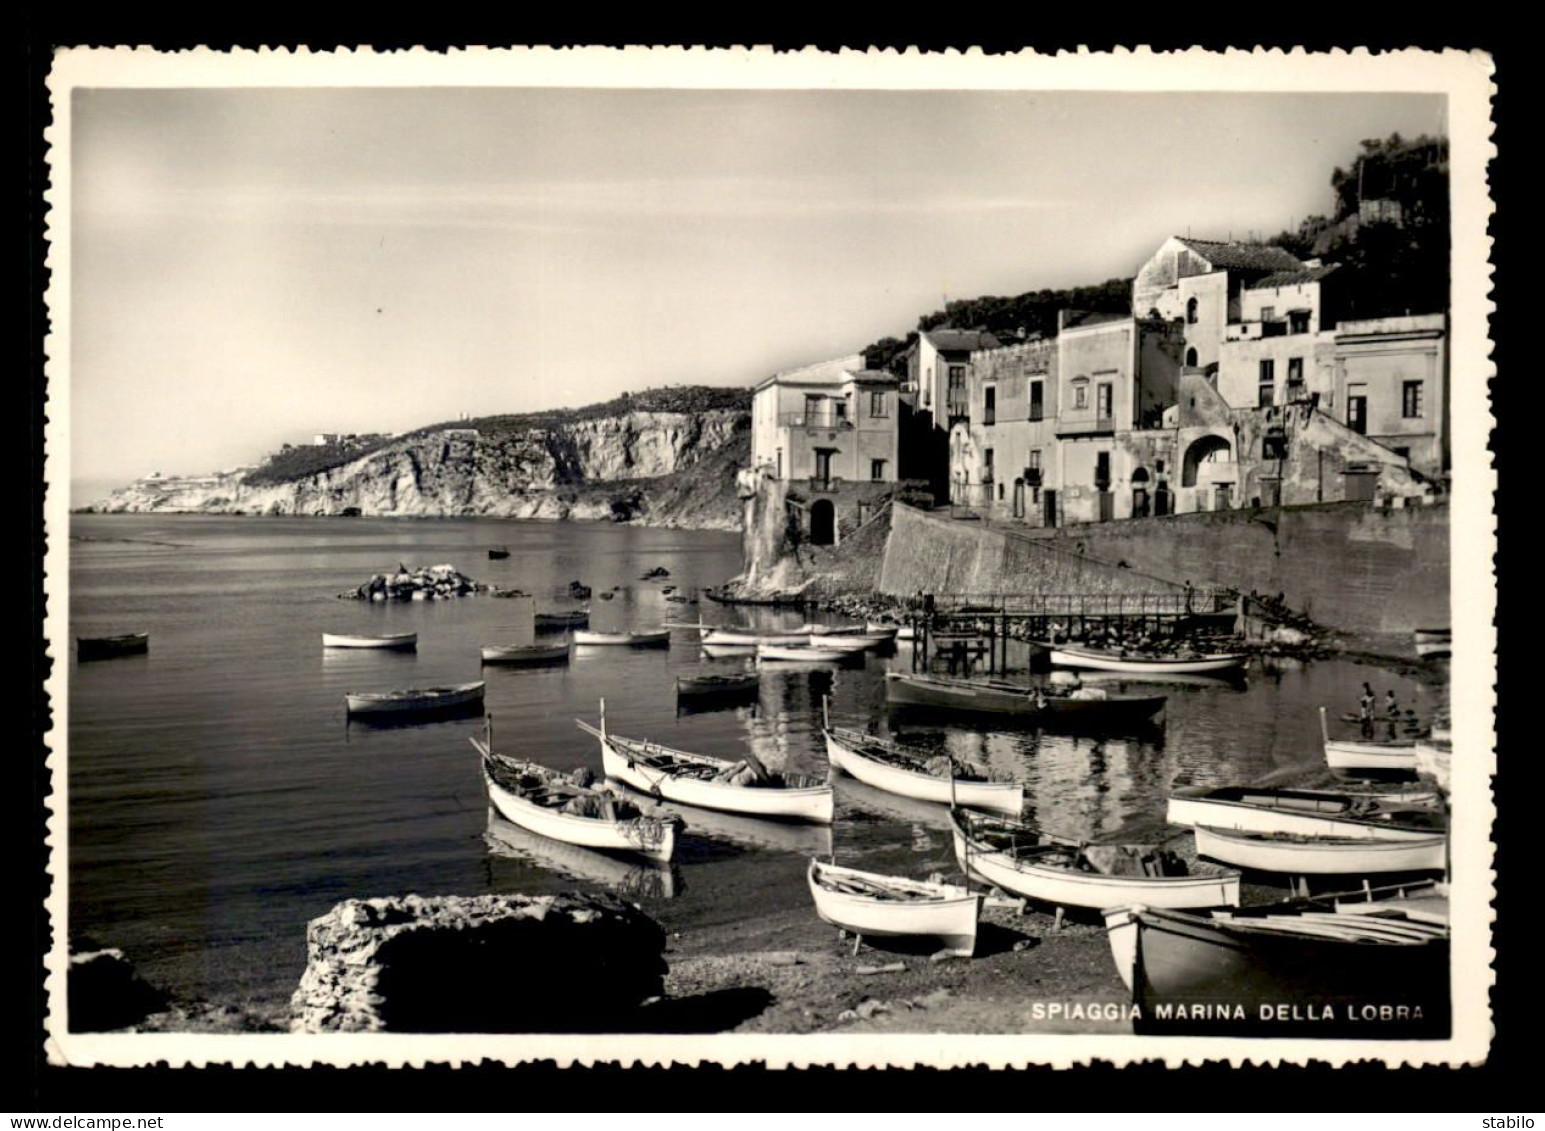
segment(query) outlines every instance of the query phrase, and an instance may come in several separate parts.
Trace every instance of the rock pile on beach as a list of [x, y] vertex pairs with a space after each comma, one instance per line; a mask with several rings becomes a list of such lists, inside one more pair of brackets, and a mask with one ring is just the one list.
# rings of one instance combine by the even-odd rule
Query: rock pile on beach
[[548, 1032], [615, 1031], [629, 1022], [640, 1005], [663, 992], [665, 935], [659, 926], [636, 906], [610, 896], [564, 893], [552, 896], [496, 895], [423, 897], [415, 895], [344, 901], [307, 925], [308, 965], [290, 1002], [292, 1032]]
[[465, 596], [485, 588], [448, 564], [412, 569], [400, 564], [397, 571], [391, 574], [376, 574], [355, 590], [340, 594], [342, 597], [375, 601], [444, 599]]

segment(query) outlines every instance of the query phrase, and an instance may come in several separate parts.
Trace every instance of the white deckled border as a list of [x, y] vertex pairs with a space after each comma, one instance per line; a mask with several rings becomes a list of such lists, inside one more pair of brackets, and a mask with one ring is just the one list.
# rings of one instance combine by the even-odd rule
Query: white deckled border
[[[1490, 359], [1490, 200], [1485, 171], [1496, 150], [1491, 140], [1492, 62], [1479, 52], [1250, 50], [1155, 52], [1148, 49], [988, 56], [979, 51], [776, 52], [769, 48], [586, 48], [342, 51], [71, 49], [57, 53], [49, 82], [55, 124], [48, 131], [51, 187], [47, 190], [51, 332], [47, 340], [46, 632], [56, 662], [47, 686], [54, 712], [48, 764], [52, 890], [47, 902], [55, 947], [46, 957], [48, 1058], [69, 1065], [350, 1065], [553, 1061], [566, 1064], [724, 1064], [895, 1066], [1069, 1066], [1099, 1059], [1114, 1062], [1302, 1064], [1307, 1062], [1457, 1065], [1484, 1061], [1491, 1041], [1493, 851], [1490, 777], [1495, 771], [1495, 472], [1487, 447], [1493, 420], [1484, 391], [1495, 369]], [[617, 88], [905, 89], [1116, 91], [1416, 91], [1448, 95], [1454, 247], [1450, 336], [1453, 475], [1451, 515], [1454, 743], [1462, 752], [1453, 769], [1453, 1035], [1442, 1041], [1378, 1042], [1036, 1034], [1007, 1036], [866, 1034], [658, 1036], [489, 1035], [71, 1034], [65, 1030], [68, 799], [63, 789], [69, 719], [68, 676], [69, 542], [71, 91], [77, 87], [550, 86]]]

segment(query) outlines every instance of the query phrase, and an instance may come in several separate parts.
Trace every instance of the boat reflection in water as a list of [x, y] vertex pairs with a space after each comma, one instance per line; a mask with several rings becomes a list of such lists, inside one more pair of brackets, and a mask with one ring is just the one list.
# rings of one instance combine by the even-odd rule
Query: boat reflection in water
[[490, 806], [484, 840], [491, 854], [526, 861], [566, 877], [599, 885], [628, 898], [655, 900], [672, 899], [685, 887], [676, 869], [622, 856], [617, 856], [556, 840], [524, 829], [505, 819]]
[[832, 842], [832, 826], [787, 822], [706, 809], [673, 801], [665, 801], [613, 780], [608, 782], [616, 792], [641, 805], [652, 805], [680, 815], [687, 824], [682, 838], [704, 837], [726, 841], [749, 847], [771, 849], [806, 856], [831, 856]]

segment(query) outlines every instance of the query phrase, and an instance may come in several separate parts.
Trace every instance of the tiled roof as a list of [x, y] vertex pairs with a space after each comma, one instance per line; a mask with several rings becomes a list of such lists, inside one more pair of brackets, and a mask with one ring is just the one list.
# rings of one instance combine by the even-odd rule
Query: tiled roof
[[1331, 264], [1322, 267], [1291, 271], [1281, 271], [1266, 276], [1249, 285], [1247, 289], [1256, 290], [1298, 285], [1322, 280], [1339, 268], [1339, 264]]
[[1189, 248], [1198, 253], [1217, 269], [1272, 272], [1297, 271], [1303, 269], [1300, 261], [1284, 249], [1272, 245], [1200, 240], [1177, 236]]
[[873, 383], [879, 382], [894, 383], [900, 380], [895, 374], [881, 370], [867, 369], [849, 370], [847, 375], [858, 381]]
[[1064, 310], [1061, 325], [1063, 329], [1070, 329], [1104, 323], [1130, 320], [1132, 316], [1128, 314], [1117, 313], [1074, 310]]
[[937, 350], [946, 351], [961, 350], [965, 351], [988, 348], [997, 348], [1001, 343], [991, 332], [973, 330], [965, 331], [948, 328], [938, 328], [921, 332], [921, 336], [927, 338]]

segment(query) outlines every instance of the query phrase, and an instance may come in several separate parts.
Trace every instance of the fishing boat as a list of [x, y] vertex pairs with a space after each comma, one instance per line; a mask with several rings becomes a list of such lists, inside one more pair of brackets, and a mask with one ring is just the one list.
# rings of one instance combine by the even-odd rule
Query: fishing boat
[[759, 765], [749, 758], [738, 762], [664, 747], [648, 741], [608, 733], [603, 700], [599, 728], [577, 719], [579, 728], [600, 740], [603, 766], [607, 776], [653, 796], [690, 805], [748, 815], [830, 824], [834, 818], [833, 788], [823, 779], [792, 774], [758, 773]]
[[589, 626], [589, 609], [581, 609], [561, 612], [535, 613], [533, 619], [534, 630], [539, 633], [564, 631]]
[[763, 644], [756, 645], [756, 657], [758, 661], [773, 661], [807, 663], [835, 663], [846, 659], [856, 653], [844, 649], [817, 647], [807, 643], [789, 645]]
[[491, 802], [506, 820], [545, 837], [588, 848], [633, 852], [660, 863], [670, 862], [681, 821], [676, 816], [654, 817], [643, 814], [634, 803], [608, 790], [582, 786], [565, 775], [538, 764], [494, 753], [486, 742], [475, 737], [470, 740], [482, 756], [484, 778]]
[[421, 689], [408, 689], [369, 693], [346, 693], [347, 712], [352, 715], [415, 714], [428, 714], [463, 709], [482, 702], [486, 683], [478, 681], [463, 684]]
[[684, 886], [674, 867], [662, 865], [630, 855], [615, 855], [559, 840], [530, 831], [504, 818], [495, 807], [490, 805], [484, 843], [492, 856], [522, 860], [565, 876], [606, 887], [629, 899], [650, 899], [661, 900], [674, 898]]
[[1014, 782], [988, 779], [950, 759], [950, 771], [942, 774], [932, 770], [930, 764], [948, 756], [932, 757], [924, 751], [860, 732], [827, 726], [824, 731], [828, 760], [833, 767], [873, 787], [912, 799], [997, 812], [1017, 818], [1023, 810], [1023, 790]]
[[1416, 768], [1415, 742], [1410, 740], [1369, 741], [1330, 739], [1325, 708], [1320, 707], [1320, 716], [1325, 760], [1330, 769], [1351, 772], [1414, 772]]
[[1144, 905], [1107, 909], [1104, 918], [1113, 959], [1137, 1009], [1135, 1028], [1144, 1031], [1286, 1034], [1307, 1031], [1316, 1036], [1445, 1036], [1449, 1023], [1448, 986], [1449, 944], [1447, 927], [1397, 914], [1349, 915], [1329, 911], [1256, 908], [1202, 915]]
[[1049, 655], [1053, 666], [1140, 675], [1148, 674], [1167, 675], [1223, 674], [1238, 671], [1248, 659], [1245, 653], [1220, 653], [1188, 657], [1139, 655], [1059, 645], [1051, 645]]
[[690, 830], [691, 839], [706, 838], [807, 857], [815, 856], [830, 857], [833, 849], [833, 826], [768, 818], [705, 808], [676, 801], [665, 801], [656, 795], [632, 787], [614, 779], [607, 782], [609, 787], [641, 804], [652, 804], [681, 816]]
[[567, 663], [571, 655], [571, 642], [566, 640], [559, 644], [486, 645], [481, 647], [481, 659], [484, 664], [517, 665], [529, 666]]
[[490, 560], [498, 560], [507, 559], [510, 555], [510, 551], [505, 547], [490, 548], [487, 552], [487, 555]]
[[323, 648], [410, 650], [416, 649], [417, 639], [416, 632], [375, 635], [343, 634], [323, 633]]
[[1452, 647], [1452, 636], [1450, 628], [1416, 629], [1413, 634], [1415, 647], [1418, 657], [1435, 658], [1451, 655]]
[[701, 641], [704, 645], [735, 647], [755, 647], [761, 645], [773, 645], [794, 646], [808, 643], [809, 634], [802, 632], [759, 632], [747, 629], [723, 628], [705, 626], [702, 630]]
[[807, 623], [798, 630], [809, 635], [832, 636], [864, 636], [867, 630], [863, 624], [823, 625], [812, 623]]
[[1197, 855], [1245, 869], [1296, 876], [1327, 875], [1369, 876], [1388, 873], [1442, 871], [1447, 867], [1447, 837], [1441, 833], [1427, 837], [1396, 840], [1275, 833], [1245, 832], [1198, 826], [1194, 829]]
[[904, 640], [909, 641], [915, 639], [915, 632], [911, 624], [895, 624], [873, 621], [866, 621], [865, 630], [867, 634], [886, 634], [891, 640]]
[[739, 698], [755, 694], [759, 690], [760, 676], [754, 672], [727, 674], [714, 674], [694, 676], [680, 676], [675, 679], [676, 691], [679, 698], [705, 699], [710, 698]]
[[819, 649], [840, 651], [852, 655], [879, 648], [889, 643], [889, 638], [876, 636], [856, 635], [811, 634], [807, 639], [807, 643], [812, 647]]
[[82, 660], [98, 660], [148, 652], [149, 633], [138, 633], [97, 638], [77, 637], [77, 659]]
[[1396, 794], [1382, 795], [1234, 786], [1217, 788], [1199, 787], [1177, 791], [1168, 798], [1167, 822], [1179, 826], [1206, 826], [1212, 829], [1383, 840], [1424, 840], [1445, 829], [1443, 814], [1432, 808], [1414, 806], [1415, 799]]
[[604, 632], [575, 630], [572, 638], [575, 645], [588, 646], [661, 647], [668, 647], [670, 640], [670, 630], [635, 632]]
[[1040, 830], [1016, 820], [976, 814], [957, 809], [952, 812], [954, 851], [968, 878], [977, 878], [1014, 894], [1055, 906], [1099, 910], [1141, 902], [1160, 907], [1197, 908], [1240, 905], [1240, 874], [1231, 870], [1190, 871], [1179, 857], [1152, 845], [1091, 845], [1050, 837]]
[[807, 878], [817, 914], [823, 921], [856, 934], [855, 951], [865, 935], [893, 937], [910, 936], [937, 937], [944, 942], [946, 951], [965, 958], [974, 954], [977, 926], [984, 897], [960, 886], [916, 880], [841, 867], [811, 859]]
[[1068, 693], [1020, 686], [993, 680], [971, 680], [891, 671], [887, 673], [887, 700], [896, 704], [944, 708], [975, 713], [1021, 715], [1031, 720], [1063, 723], [1142, 722], [1153, 718], [1164, 709], [1165, 696], [1131, 696], [1107, 694], [1103, 689], [1081, 689]]

